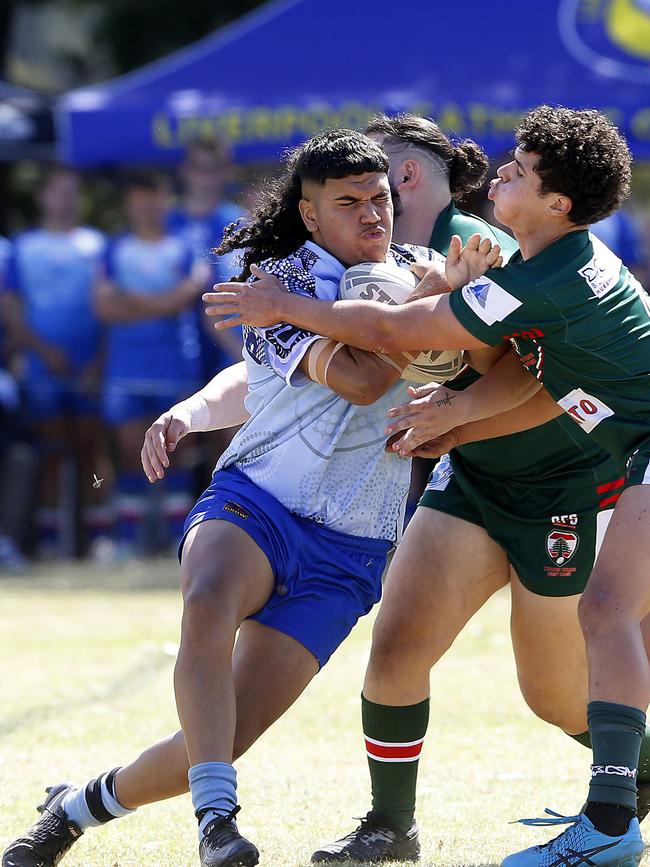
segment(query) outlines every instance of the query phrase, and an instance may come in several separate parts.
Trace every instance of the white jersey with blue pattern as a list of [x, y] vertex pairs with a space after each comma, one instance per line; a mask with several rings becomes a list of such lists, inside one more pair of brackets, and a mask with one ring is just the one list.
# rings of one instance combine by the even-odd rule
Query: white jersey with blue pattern
[[[410, 461], [384, 451], [387, 409], [408, 399], [407, 384], [400, 380], [371, 406], [355, 406], [326, 387], [310, 380], [297, 367], [318, 335], [286, 323], [264, 328], [244, 328], [244, 352], [250, 389], [245, 404], [251, 415], [220, 459], [216, 469], [234, 465], [260, 487], [270, 493], [289, 510], [335, 530], [352, 535], [396, 541], [400, 536], [410, 477]], [[288, 290], [323, 300], [336, 300], [344, 265], [310, 240], [292, 255], [283, 260], [268, 260], [259, 266], [278, 277]], [[428, 249], [393, 245], [388, 255], [403, 268], [415, 261], [429, 260], [438, 255]]]

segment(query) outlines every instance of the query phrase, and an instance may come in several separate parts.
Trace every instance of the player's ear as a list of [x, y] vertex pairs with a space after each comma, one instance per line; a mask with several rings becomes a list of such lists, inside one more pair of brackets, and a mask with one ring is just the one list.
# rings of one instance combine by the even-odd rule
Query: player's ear
[[306, 198], [302, 198], [299, 203], [299, 207], [300, 213], [307, 230], [311, 233], [318, 231], [319, 226], [316, 213], [316, 210], [312, 201]]
[[553, 216], [562, 217], [568, 216], [572, 207], [572, 201], [568, 196], [562, 195], [555, 195], [550, 201], [549, 208]]
[[395, 174], [395, 179], [397, 180], [396, 187], [398, 193], [416, 186], [422, 174], [422, 168], [419, 162], [414, 159], [405, 159]]

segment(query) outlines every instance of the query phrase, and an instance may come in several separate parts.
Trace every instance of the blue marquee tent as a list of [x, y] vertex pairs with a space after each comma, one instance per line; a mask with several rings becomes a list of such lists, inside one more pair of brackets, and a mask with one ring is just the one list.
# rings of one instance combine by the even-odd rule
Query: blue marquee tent
[[38, 159], [52, 159], [54, 155], [54, 122], [51, 98], [42, 93], [28, 89], [0, 80], [0, 161], [29, 158]]
[[549, 0], [526, 9], [520, 0], [506, 0], [487, 8], [483, 0], [466, 0], [461, 4], [431, 0], [279, 0], [193, 45], [147, 67], [107, 83], [70, 92], [58, 101], [58, 123], [61, 159], [79, 165], [142, 161], [162, 163], [176, 161], [187, 140], [216, 131], [232, 139], [239, 160], [274, 159], [285, 148], [329, 126], [362, 127], [373, 112], [408, 110], [434, 117], [446, 131], [475, 138], [495, 157], [512, 147], [512, 127], [525, 109], [544, 102], [606, 110], [625, 133], [637, 158], [650, 158], [650, 0]]

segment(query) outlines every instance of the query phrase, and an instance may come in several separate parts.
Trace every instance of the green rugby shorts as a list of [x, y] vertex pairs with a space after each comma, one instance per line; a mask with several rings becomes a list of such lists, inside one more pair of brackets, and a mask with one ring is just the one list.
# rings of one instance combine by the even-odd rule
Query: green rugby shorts
[[[585, 474], [585, 483], [563, 484], [559, 479], [556, 486], [549, 486], [548, 478], [543, 486], [480, 476], [458, 460], [443, 456], [432, 472], [418, 506], [436, 510], [462, 519], [484, 528], [488, 535], [502, 547], [524, 586], [533, 593], [544, 596], [567, 596], [579, 594], [583, 591], [591, 572], [615, 503], [624, 489], [625, 481], [622, 468], [619, 474], [591, 472]], [[650, 482], [650, 449], [646, 455], [646, 469]], [[468, 552], [468, 568], [471, 568], [471, 552]]]

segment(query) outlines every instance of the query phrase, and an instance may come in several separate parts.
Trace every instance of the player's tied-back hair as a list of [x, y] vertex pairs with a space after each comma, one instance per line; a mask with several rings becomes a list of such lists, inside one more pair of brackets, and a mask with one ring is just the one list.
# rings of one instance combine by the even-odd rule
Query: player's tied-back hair
[[323, 185], [329, 179], [337, 179], [372, 172], [388, 172], [388, 160], [382, 149], [372, 140], [360, 132], [346, 129], [336, 129], [315, 136], [293, 150], [287, 155], [285, 171], [279, 179], [270, 182], [259, 202], [245, 222], [239, 221], [227, 227], [221, 245], [213, 251], [219, 255], [235, 250], [244, 250], [241, 256], [242, 270], [238, 279], [245, 280], [250, 274], [250, 265], [260, 263], [269, 258], [283, 259], [301, 246], [310, 236], [299, 211], [299, 203], [303, 195], [303, 182], [308, 181]]
[[369, 135], [377, 135], [382, 137], [382, 146], [386, 151], [406, 152], [411, 149], [429, 157], [444, 173], [447, 177], [452, 198], [458, 200], [480, 186], [484, 181], [488, 167], [488, 158], [476, 142], [469, 139], [456, 143], [446, 136], [440, 128], [433, 120], [410, 113], [403, 113], [395, 116], [379, 115], [372, 118], [365, 131]]

